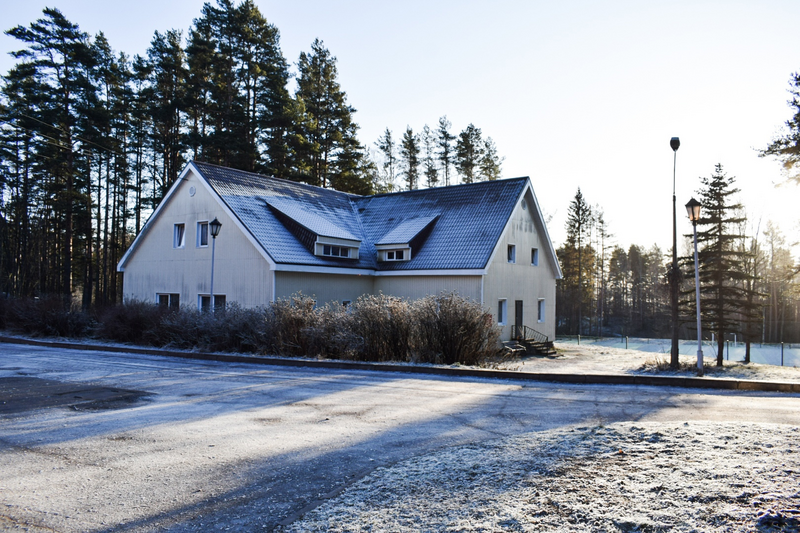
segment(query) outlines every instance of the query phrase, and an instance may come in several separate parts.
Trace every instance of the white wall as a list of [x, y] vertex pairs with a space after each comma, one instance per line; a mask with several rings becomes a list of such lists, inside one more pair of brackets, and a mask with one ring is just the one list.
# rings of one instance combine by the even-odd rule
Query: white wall
[[[197, 221], [211, 221], [216, 217], [222, 224], [221, 232], [216, 239], [214, 293], [226, 295], [227, 303], [236, 302], [245, 307], [267, 305], [272, 298], [272, 273], [267, 262], [209, 191], [206, 185], [190, 171], [154, 219], [148, 225], [146, 232], [124, 267], [123, 290], [124, 298], [155, 302], [157, 293], [179, 293], [181, 305], [197, 306], [198, 294], [208, 294], [210, 290], [212, 240], [209, 234], [209, 247], [197, 248]], [[175, 223], [185, 223], [185, 248], [173, 249], [173, 232]], [[195, 195], [190, 195], [190, 188], [195, 189]]]
[[[523, 301], [523, 324], [548, 336], [551, 340], [555, 338], [555, 279], [556, 271], [550, 260], [547, 250], [546, 234], [534, 214], [535, 205], [529, 190], [525, 195], [526, 209], [522, 208], [521, 202], [518, 203], [496, 249], [484, 280], [484, 306], [489, 309], [497, 321], [499, 299], [506, 299], [507, 303], [506, 325], [503, 327], [502, 340], [509, 340], [512, 334], [512, 327], [515, 323], [515, 300]], [[539, 322], [537, 318], [539, 298], [545, 300], [545, 317], [543, 322]], [[510, 243], [516, 246], [516, 263], [508, 263], [507, 250]], [[539, 252], [538, 266], [531, 266], [531, 248], [537, 248]]]

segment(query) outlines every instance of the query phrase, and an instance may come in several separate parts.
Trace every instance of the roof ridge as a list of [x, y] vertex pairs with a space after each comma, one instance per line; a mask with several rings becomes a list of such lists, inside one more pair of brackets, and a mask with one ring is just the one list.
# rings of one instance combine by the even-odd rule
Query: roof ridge
[[360, 198], [364, 196], [337, 190], [337, 189], [323, 187], [285, 178], [281, 178], [271, 175], [229, 167], [201, 161], [192, 160], [190, 163], [197, 165], [213, 167], [225, 171], [231, 171], [257, 177], [261, 179], [278, 181], [284, 183], [298, 186], [302, 188], [308, 188], [326, 191], [330, 193], [344, 195], [349, 198], [353, 197]]
[[518, 176], [520, 177], [498, 179], [494, 180], [478, 181], [471, 183], [462, 183], [438, 187], [431, 187], [420, 189], [398, 191], [394, 192], [378, 193], [371, 195], [354, 195], [358, 199], [366, 199], [378, 197], [404, 195], [417, 193], [419, 194], [435, 190], [441, 190], [475, 186], [487, 186], [491, 184], [495, 184], [501, 182], [510, 182], [524, 180], [529, 180], [530, 176]]

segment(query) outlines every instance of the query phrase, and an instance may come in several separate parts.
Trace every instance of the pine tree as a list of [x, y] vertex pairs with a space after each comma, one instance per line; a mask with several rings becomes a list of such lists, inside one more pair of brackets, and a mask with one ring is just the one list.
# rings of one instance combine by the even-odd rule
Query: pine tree
[[[346, 147], [359, 144], [355, 138], [357, 126], [353, 121], [354, 108], [347, 104], [345, 93], [341, 89], [337, 80], [338, 74], [335, 57], [331, 55], [318, 38], [312, 44], [310, 54], [301, 53], [298, 65], [299, 75], [296, 96], [303, 104], [306, 116], [304, 135], [308, 145], [304, 163], [309, 173], [300, 177], [305, 182], [329, 188], [343, 170], [341, 156]], [[368, 176], [358, 176], [360, 180], [369, 181]]]
[[479, 176], [478, 172], [480, 163], [484, 156], [484, 143], [481, 136], [481, 130], [470, 123], [465, 130], [459, 134], [456, 146], [455, 157], [455, 166], [461, 176], [463, 183], [473, 183]]
[[492, 138], [488, 137], [484, 142], [483, 153], [479, 164], [481, 180], [495, 180], [501, 178], [501, 165], [504, 158], [502, 158], [498, 155], [496, 146]]
[[455, 136], [450, 133], [451, 124], [445, 115], [439, 118], [439, 124], [436, 133], [436, 138], [437, 156], [441, 165], [442, 171], [444, 175], [444, 186], [450, 186], [450, 170], [453, 163], [453, 143]]
[[420, 149], [417, 135], [414, 134], [411, 127], [407, 127], [401, 143], [400, 152], [404, 169], [404, 173], [406, 182], [407, 190], [413, 190], [418, 188], [419, 182], [419, 159]]
[[382, 166], [384, 178], [383, 180], [386, 184], [387, 192], [392, 192], [394, 188], [396, 169], [396, 145], [392, 137], [391, 131], [387, 128], [384, 133], [375, 144], [378, 149], [381, 153], [383, 157], [383, 161]]
[[88, 193], [88, 176], [81, 169], [80, 135], [87, 124], [86, 113], [92, 102], [94, 89], [89, 80], [89, 70], [93, 67], [88, 36], [56, 9], [46, 8], [42, 17], [28, 27], [17, 26], [5, 33], [26, 44], [27, 48], [14, 53], [15, 58], [23, 60], [35, 83], [33, 91], [39, 102], [25, 114], [33, 119], [38, 142], [35, 148], [36, 168], [46, 193], [52, 201], [48, 200], [52, 224], [48, 229], [51, 233], [46, 245], [52, 249], [47, 254], [48, 270], [59, 275], [40, 280], [40, 290], [59, 293], [69, 302], [74, 288], [73, 282], [75, 249], [81, 249], [82, 228], [76, 224], [76, 216], [80, 215], [85, 205], [84, 195]]
[[422, 145], [424, 152], [423, 164], [424, 168], [423, 173], [426, 178], [426, 186], [429, 188], [437, 187], [439, 180], [439, 173], [436, 164], [436, 153], [435, 155], [436, 140], [434, 134], [427, 124], [423, 127], [422, 136]]

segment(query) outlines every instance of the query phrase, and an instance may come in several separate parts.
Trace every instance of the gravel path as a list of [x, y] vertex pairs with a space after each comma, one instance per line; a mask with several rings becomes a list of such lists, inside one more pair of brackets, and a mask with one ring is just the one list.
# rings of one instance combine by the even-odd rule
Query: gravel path
[[800, 532], [800, 429], [791, 426], [689, 422], [685, 423], [623, 423], [594, 427], [575, 427], [502, 439], [482, 444], [463, 446], [409, 460], [378, 470], [282, 531], [289, 532], [321, 531], [464, 532], [515, 531], [553, 531], [562, 532], [607, 531]]

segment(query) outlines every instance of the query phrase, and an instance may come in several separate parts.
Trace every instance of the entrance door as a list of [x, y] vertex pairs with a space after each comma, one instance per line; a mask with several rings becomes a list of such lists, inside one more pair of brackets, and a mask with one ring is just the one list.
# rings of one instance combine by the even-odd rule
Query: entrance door
[[523, 334], [523, 301], [519, 300], [515, 300], [515, 329], [514, 333], [516, 337], [521, 337]]

